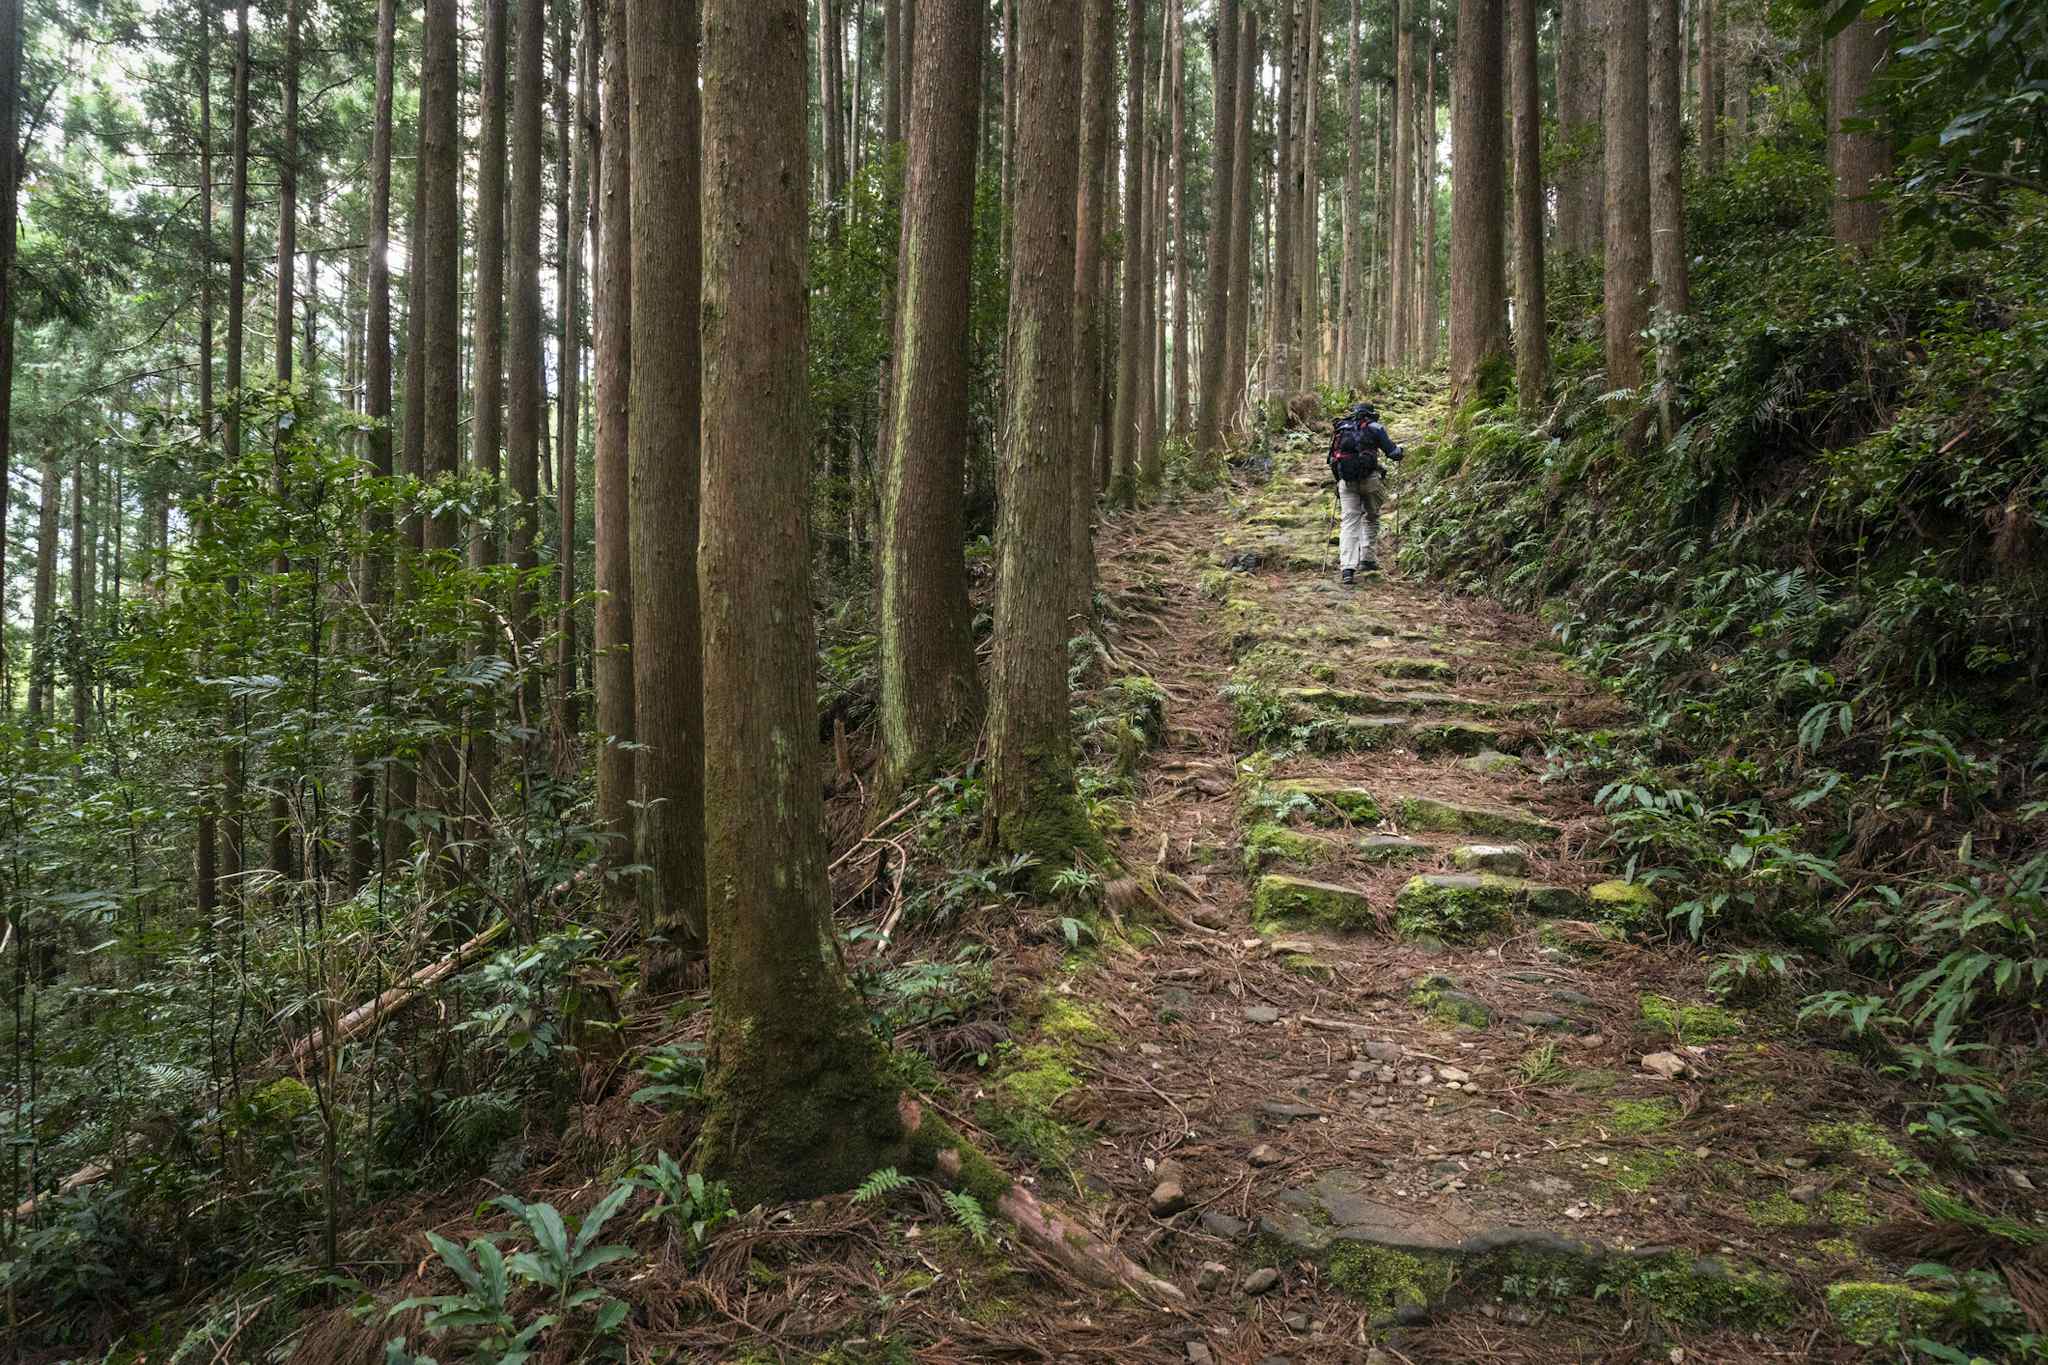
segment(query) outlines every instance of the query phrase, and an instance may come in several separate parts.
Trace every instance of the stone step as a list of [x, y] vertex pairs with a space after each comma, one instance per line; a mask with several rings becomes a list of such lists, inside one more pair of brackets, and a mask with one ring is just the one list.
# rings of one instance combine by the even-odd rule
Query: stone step
[[1515, 845], [1498, 845], [1475, 844], [1456, 847], [1451, 852], [1452, 864], [1463, 871], [1493, 873], [1508, 876], [1526, 876], [1529, 870], [1529, 859], [1527, 851]]
[[1360, 1305], [1375, 1325], [1424, 1320], [1431, 1313], [1538, 1285], [1549, 1299], [1624, 1297], [1647, 1306], [1667, 1321], [1754, 1331], [1791, 1322], [1799, 1307], [1790, 1281], [1767, 1269], [1666, 1247], [1622, 1248], [1544, 1228], [1497, 1223], [1446, 1195], [1422, 1199], [1399, 1198], [1365, 1172], [1339, 1169], [1325, 1172], [1308, 1185], [1283, 1192], [1255, 1224], [1257, 1259], [1286, 1273], [1308, 1263]]
[[1450, 664], [1438, 659], [1415, 657], [1391, 656], [1374, 660], [1371, 665], [1380, 676], [1395, 679], [1421, 679], [1448, 681], [1454, 677], [1454, 669]]
[[1560, 826], [1533, 813], [1510, 807], [1456, 802], [1431, 796], [1411, 795], [1398, 798], [1394, 804], [1394, 815], [1402, 823], [1416, 830], [1508, 839], [1527, 842], [1551, 842], [1561, 837]]
[[1302, 778], [1281, 780], [1265, 784], [1264, 794], [1295, 806], [1288, 818], [1306, 818], [1310, 823], [1328, 826], [1351, 824], [1375, 825], [1382, 817], [1381, 807], [1372, 793], [1364, 788], [1335, 779]]
[[1252, 910], [1253, 927], [1263, 930], [1310, 928], [1342, 933], [1360, 932], [1378, 927], [1366, 893], [1355, 888], [1281, 874], [1269, 874], [1260, 878], [1254, 892]]
[[1584, 909], [1584, 896], [1570, 888], [1487, 872], [1418, 875], [1405, 884], [1397, 897], [1395, 927], [1403, 938], [1427, 938], [1447, 942], [1464, 942], [1510, 927], [1516, 913], [1524, 911], [1549, 917], [1570, 915]]
[[1436, 850], [1430, 845], [1418, 840], [1401, 836], [1376, 834], [1363, 837], [1357, 843], [1357, 853], [1367, 861], [1381, 863], [1402, 862], [1433, 855]]

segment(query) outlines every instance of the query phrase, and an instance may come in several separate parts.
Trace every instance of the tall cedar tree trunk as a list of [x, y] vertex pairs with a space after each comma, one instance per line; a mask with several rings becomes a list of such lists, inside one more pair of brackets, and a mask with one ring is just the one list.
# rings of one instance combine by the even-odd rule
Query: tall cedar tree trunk
[[[199, 32], [197, 81], [199, 97], [199, 224], [201, 263], [198, 295], [197, 426], [201, 449], [210, 449], [214, 433], [214, 348], [213, 311], [214, 207], [212, 95], [212, 47], [216, 10], [213, 0], [205, 0], [196, 6]], [[194, 904], [200, 923], [211, 923], [218, 906], [218, 809], [211, 783], [202, 783], [200, 801], [195, 815]], [[12, 250], [13, 232], [8, 232], [6, 246], [0, 246], [0, 260]]]
[[[7, 520], [6, 509], [12, 451], [11, 424], [15, 340], [13, 270], [17, 242], [18, 192], [20, 180], [20, 70], [23, 41], [23, 0], [5, 0], [0, 3], [0, 566], [6, 563]], [[0, 645], [0, 664], [4, 664], [4, 645]]]
[[1141, 263], [1145, 193], [1144, 157], [1145, 93], [1145, 57], [1144, 0], [1126, 0], [1126, 89], [1124, 139], [1122, 282], [1115, 413], [1109, 432], [1113, 457], [1108, 499], [1113, 505], [1130, 506], [1135, 502], [1140, 409], [1141, 296], [1144, 274]]
[[600, 95], [597, 258], [594, 280], [595, 339], [593, 413], [597, 601], [593, 679], [596, 696], [596, 723], [602, 744], [597, 757], [598, 821], [609, 837], [606, 856], [614, 865], [632, 861], [636, 754], [634, 664], [631, 650], [634, 613], [630, 555], [629, 396], [631, 366], [630, 126], [627, 87], [627, 0], [602, 0], [604, 53]]
[[1001, 218], [1004, 236], [1000, 255], [1002, 260], [1009, 260], [1013, 239], [1016, 129], [1015, 108], [1017, 62], [1018, 0], [1004, 0], [1002, 27], [1002, 84], [1003, 92], [1001, 126]]
[[1237, 75], [1233, 109], [1236, 119], [1232, 156], [1233, 196], [1237, 208], [1231, 215], [1232, 246], [1230, 256], [1228, 351], [1225, 361], [1224, 418], [1234, 425], [1242, 408], [1248, 376], [1250, 332], [1251, 273], [1251, 201], [1254, 148], [1251, 129], [1256, 108], [1255, 77], [1259, 59], [1259, 14], [1255, 4], [1240, 4], [1240, 30], [1236, 47]]
[[1101, 419], [1105, 386], [1105, 329], [1107, 304], [1102, 287], [1105, 237], [1109, 221], [1110, 133], [1115, 98], [1116, 40], [1114, 0], [1082, 0], [1084, 35], [1076, 225], [1074, 394], [1076, 458], [1072, 461], [1069, 547], [1070, 614], [1079, 622], [1089, 619], [1094, 585], [1092, 526], [1098, 485], [1096, 473], [1110, 429]]
[[[989, 836], [1002, 851], [1036, 855], [1043, 876], [1071, 863], [1076, 849], [1100, 847], [1074, 789], [1066, 663], [1066, 604], [1057, 590], [1068, 507], [1069, 461], [1080, 458], [1072, 439], [1072, 340], [1075, 203], [1078, 173], [1079, 11], [1069, 5], [1023, 5], [1019, 37], [1017, 182], [1009, 325], [1006, 439], [998, 473], [998, 596], [991, 675]], [[1135, 340], [1124, 354], [1125, 390], [1136, 399]], [[1142, 36], [1133, 44], [1132, 87], [1142, 93]], [[1120, 393], [1118, 446], [1127, 450], [1126, 405]], [[1136, 297], [1126, 285], [1127, 318], [1136, 314]], [[1134, 183], [1139, 167], [1126, 161]]]
[[69, 669], [72, 748], [82, 749], [90, 733], [92, 688], [85, 666], [84, 641], [92, 610], [91, 569], [93, 561], [85, 492], [91, 466], [86, 452], [94, 447], [81, 442], [74, 451], [71, 485], [70, 529], [70, 612], [74, 631]]
[[[579, 434], [582, 399], [582, 318], [583, 228], [587, 195], [588, 143], [582, 136], [588, 88], [588, 32], [577, 33], [571, 19], [575, 12], [568, 0], [557, 0], [561, 4], [554, 73], [557, 190], [558, 334], [558, 474], [556, 714], [560, 737], [566, 746], [579, 732], [577, 669], [580, 654], [576, 604], [577, 574], [576, 535], [579, 497]], [[577, 102], [573, 114], [567, 89], [573, 64], [578, 82]]]
[[1240, 24], [1238, 0], [1219, 0], [1210, 46], [1213, 96], [1211, 192], [1205, 259], [1205, 279], [1201, 351], [1201, 386], [1197, 408], [1195, 442], [1198, 451], [1209, 453], [1221, 446], [1227, 385], [1229, 293], [1235, 209], [1236, 111], [1235, 107], [1237, 51]]
[[[1601, 247], [1604, 221], [1603, 103], [1605, 59], [1604, 31], [1609, 0], [1563, 0], [1559, 36], [1558, 116], [1561, 134], [1568, 147], [1568, 159], [1558, 181], [1559, 246], [1565, 254], [1584, 258], [1593, 256]], [[1635, 0], [1639, 10], [1645, 0]]]
[[1352, 0], [1347, 36], [1346, 95], [1346, 168], [1342, 202], [1341, 265], [1339, 304], [1338, 385], [1347, 389], [1359, 383], [1362, 375], [1360, 345], [1366, 313], [1361, 294], [1360, 250], [1362, 235], [1359, 220], [1363, 212], [1361, 163], [1363, 130], [1361, 54], [1362, 0]]
[[[293, 378], [297, 250], [300, 56], [301, 10], [299, 0], [288, 0], [286, 11], [281, 154], [278, 159], [278, 213], [276, 279], [273, 337], [273, 369], [279, 385], [289, 387]], [[272, 780], [273, 793], [268, 804], [268, 867], [285, 877], [292, 877], [295, 841], [291, 828], [285, 774], [275, 774]], [[281, 430], [273, 441], [273, 491], [282, 506], [286, 495], [287, 464]], [[273, 559], [273, 570], [281, 580], [290, 570], [290, 560], [281, 554]]]
[[1104, 310], [1102, 370], [1104, 377], [1095, 428], [1102, 434], [1096, 448], [1096, 464], [1091, 474], [1097, 496], [1106, 494], [1112, 477], [1114, 461], [1113, 425], [1117, 400], [1116, 380], [1122, 313], [1118, 289], [1121, 252], [1113, 256], [1105, 247], [1113, 221], [1121, 238], [1120, 214], [1117, 197], [1121, 160], [1121, 120], [1115, 108], [1114, 76], [1110, 96], [1109, 140], [1105, 152], [1104, 243], [1098, 292]]
[[40, 466], [38, 536], [33, 585], [31, 632], [31, 652], [27, 701], [27, 720], [32, 732], [44, 725], [53, 694], [54, 662], [50, 655], [50, 629], [54, 613], [55, 567], [62, 498], [62, 475], [55, 443], [45, 446]]
[[1644, 0], [1610, 0], [1607, 27], [1604, 121], [1606, 199], [1604, 296], [1607, 379], [1610, 388], [1636, 388], [1644, 382], [1641, 335], [1647, 323], [1647, 296], [1651, 281], [1648, 121], [1648, 15]]
[[[881, 629], [883, 789], [890, 795], [972, 747], [979, 717], [980, 695], [964, 562], [963, 461], [972, 441], [968, 368], [978, 83], [949, 77], [976, 62], [984, 34], [980, 5], [932, 3], [917, 8], [915, 54], [923, 69], [911, 82], [895, 349], [892, 443], [882, 463]], [[1086, 469], [1077, 449], [1074, 467]]]
[[[1425, 97], [1422, 112], [1421, 146], [1423, 155], [1420, 176], [1422, 199], [1420, 218], [1423, 235], [1421, 259], [1419, 326], [1422, 340], [1422, 365], [1433, 368], [1438, 357], [1440, 326], [1440, 303], [1437, 273], [1437, 247], [1439, 240], [1438, 174], [1437, 77], [1439, 57], [1436, 25], [1432, 16], [1427, 37]], [[1499, 79], [1497, 66], [1493, 80]]]
[[[1685, 59], [1678, 0], [1651, 0], [1649, 18], [1648, 89], [1648, 127], [1652, 258], [1657, 308], [1674, 317], [1689, 312], [1689, 279], [1683, 193], [1683, 98]], [[1660, 390], [1660, 427], [1667, 440], [1674, 429], [1672, 395], [1668, 384]], [[1670, 345], [1657, 349], [1658, 374], [1669, 377], [1677, 360]]]
[[[845, 195], [844, 131], [841, 123], [842, 103], [839, 87], [843, 58], [837, 56], [840, 50], [839, 6], [836, 0], [817, 0], [817, 66], [819, 81], [821, 137], [823, 141], [822, 169], [825, 195], [830, 207], [830, 219], [834, 232], [838, 228]], [[624, 4], [627, 0], [612, 0], [616, 4]]]
[[[820, 781], [807, 508], [779, 462], [761, 459], [762, 449], [797, 450], [813, 439], [806, 409], [807, 115], [802, 101], [761, 100], [760, 92], [803, 64], [802, 0], [711, 0], [705, 5], [702, 102], [703, 579], [704, 777], [722, 798], [710, 808], [706, 835], [713, 987], [708, 1068], [708, 1115], [697, 1146], [700, 1167], [729, 1181], [739, 1203], [772, 1202], [850, 1187], [879, 1165], [900, 1124], [864, 1014], [835, 960]], [[694, 52], [679, 73], [673, 43], [647, 9], [693, 12], [694, 6], [637, 2], [632, 26], [635, 156], [636, 291], [698, 269], [645, 254], [639, 229], [659, 221], [672, 242], [698, 221], [693, 137], [675, 124], [694, 107]], [[652, 65], [669, 67], [665, 122], [643, 127]], [[1068, 194], [1055, 202], [1070, 222], [1073, 148], [1068, 139]], [[676, 584], [640, 581], [641, 597], [673, 594]], [[1071, 311], [1070, 280], [1061, 280], [1060, 312]], [[635, 339], [642, 368], [650, 358], [644, 330]]]
[[[373, 477], [388, 478], [393, 474], [391, 419], [390, 210], [392, 159], [392, 114], [394, 97], [396, 0], [379, 0], [377, 11], [376, 68], [369, 174], [366, 324], [363, 338], [364, 412], [371, 425], [365, 440], [369, 469]], [[358, 755], [350, 792], [350, 886], [360, 887], [376, 872], [377, 771], [372, 754], [365, 752]], [[358, 565], [363, 599], [372, 614], [381, 617], [388, 600], [391, 570], [381, 547], [393, 530], [388, 509], [368, 512], [366, 527], [371, 544]]]
[[1504, 235], [1506, 214], [1503, 138], [1504, 0], [1459, 0], [1452, 138], [1454, 147], [1451, 277], [1457, 282], [1452, 292], [1450, 359], [1453, 388], [1469, 396], [1485, 391], [1489, 400], [1506, 380], [1507, 314]]
[[520, 576], [513, 596], [512, 625], [522, 651], [522, 725], [537, 733], [540, 722], [540, 667], [531, 654], [541, 630], [536, 582], [542, 429], [545, 411], [540, 244], [542, 211], [542, 125], [546, 29], [544, 0], [517, 0], [508, 214], [507, 445], [510, 490], [506, 553]]
[[1391, 158], [1393, 202], [1388, 266], [1391, 284], [1389, 310], [1388, 361], [1403, 366], [1414, 358], [1414, 265], [1416, 246], [1414, 149], [1415, 105], [1414, 37], [1411, 31], [1414, 0], [1397, 0], [1394, 132]]
[[1163, 169], [1161, 125], [1163, 120], [1165, 64], [1162, 44], [1147, 51], [1148, 108], [1144, 168], [1143, 208], [1138, 258], [1140, 271], [1139, 382], [1135, 460], [1140, 485], [1147, 490], [1156, 489], [1163, 473], [1158, 460], [1157, 421], [1159, 402], [1156, 361], [1159, 332], [1158, 285], [1161, 279], [1158, 262], [1161, 237]]
[[1186, 49], [1184, 0], [1166, 0], [1167, 22], [1170, 26], [1172, 76], [1171, 114], [1172, 205], [1172, 411], [1170, 432], [1184, 438], [1189, 429], [1191, 408], [1190, 403], [1188, 252], [1186, 216], [1187, 172], [1187, 148], [1185, 111]]
[[[247, 228], [249, 136], [249, 8], [246, 0], [238, 0], [231, 158], [230, 219], [230, 273], [224, 381], [230, 396], [223, 428], [224, 461], [231, 470], [239, 466], [243, 452], [242, 396], [247, 296]], [[222, 876], [238, 887], [246, 865], [244, 798], [246, 783], [246, 752], [240, 743], [230, 742], [223, 750]], [[241, 730], [239, 708], [231, 704], [228, 717], [231, 732]]]
[[1299, 228], [1300, 356], [1300, 389], [1311, 392], [1319, 381], [1321, 341], [1321, 282], [1319, 264], [1320, 149], [1318, 100], [1322, 57], [1320, 0], [1306, 0], [1307, 33], [1304, 45], [1304, 87], [1300, 101], [1304, 120], [1302, 195]]
[[1542, 165], [1542, 98], [1538, 64], [1537, 0], [1510, 0], [1510, 69], [1513, 112], [1515, 307], [1516, 382], [1520, 409], [1525, 417], [1537, 416], [1547, 398], [1549, 365], [1544, 271], [1545, 199]]
[[902, 52], [900, 18], [901, 0], [883, 0], [883, 19], [882, 136], [885, 144], [893, 145], [903, 138], [902, 110], [900, 102], [902, 90], [901, 65]]
[[1293, 231], [1300, 194], [1299, 174], [1295, 154], [1297, 119], [1294, 94], [1298, 59], [1295, 40], [1295, 0], [1278, 0], [1278, 28], [1274, 50], [1278, 66], [1278, 95], [1275, 107], [1276, 190], [1273, 201], [1273, 238], [1275, 243], [1264, 304], [1267, 346], [1264, 396], [1277, 412], [1285, 400], [1292, 375], [1291, 360], [1292, 295], [1295, 255]]
[[1168, 286], [1171, 235], [1169, 218], [1171, 165], [1169, 132], [1171, 91], [1168, 39], [1162, 5], [1162, 30], [1153, 62], [1159, 73], [1153, 124], [1153, 169], [1149, 225], [1150, 253], [1149, 353], [1152, 380], [1141, 452], [1141, 474], [1148, 487], [1156, 487], [1163, 481], [1163, 435], [1169, 420], [1167, 384]]
[[1878, 112], [1868, 97], [1875, 73], [1887, 53], [1887, 43], [1877, 22], [1865, 15], [1841, 31], [1832, 42], [1829, 58], [1829, 156], [1833, 179], [1832, 219], [1835, 241], [1845, 246], [1864, 250], [1876, 243], [1883, 227], [1884, 205], [1873, 196], [1877, 183], [1890, 174], [1893, 160], [1889, 140], [1882, 128], [1850, 127], [1875, 121]]
[[[630, 528], [636, 716], [638, 799], [642, 802], [639, 859], [649, 869], [640, 893], [644, 975], [653, 991], [675, 990], [704, 951], [706, 914], [705, 812], [705, 639], [699, 632], [700, 344], [704, 242], [700, 228], [699, 10], [693, 0], [628, 0], [631, 226]], [[758, 194], [765, 261], [740, 263], [709, 299], [727, 301], [746, 317], [778, 305], [772, 293], [755, 293], [756, 276], [773, 268], [776, 194]], [[775, 619], [784, 632], [811, 636], [810, 614], [779, 602]], [[799, 552], [794, 564], [735, 566], [735, 573], [802, 577], [809, 559]], [[782, 743], [810, 754], [816, 727], [815, 716], [783, 732]], [[723, 577], [710, 612], [748, 593], [748, 585]], [[789, 144], [763, 143], [774, 165], [790, 166]], [[744, 336], [748, 322], [714, 318], [713, 329]], [[757, 693], [772, 708], [775, 686], [764, 673], [756, 678]], [[765, 535], [755, 553], [777, 555], [791, 548]], [[764, 794], [776, 785], [764, 762], [753, 786]], [[721, 813], [746, 805], [722, 785]], [[801, 305], [789, 348], [801, 355]], [[735, 73], [710, 71], [704, 73], [726, 90]], [[784, 499], [801, 506], [801, 490], [784, 488]], [[780, 189], [802, 200], [805, 181]], [[754, 400], [765, 405], [769, 389], [756, 389]], [[761, 876], [765, 860], [741, 875]]]
[[1698, 55], [1698, 92], [1696, 110], [1700, 163], [1703, 172], [1709, 176], [1719, 173], [1722, 156], [1720, 46], [1718, 30], [1718, 0], [1696, 0]]
[[[461, 164], [458, 115], [458, 28], [456, 0], [426, 0], [420, 85], [420, 160], [422, 222], [419, 237], [419, 312], [413, 324], [421, 361], [421, 473], [430, 482], [444, 481], [456, 473], [460, 455], [459, 291], [460, 249], [459, 179]], [[437, 741], [426, 755], [419, 799], [423, 807], [446, 814], [455, 811], [459, 795], [452, 747]], [[455, 552], [460, 528], [451, 509], [425, 518], [421, 547], [427, 555]]]
[[[470, 567], [482, 572], [500, 563], [500, 484], [505, 436], [505, 334], [508, 142], [507, 90], [509, 33], [507, 0], [483, 0], [479, 84], [479, 134], [477, 146], [475, 258], [471, 306], [471, 366], [470, 469], [488, 481], [487, 512], [472, 524], [467, 542]], [[495, 724], [487, 719], [471, 729], [467, 767], [471, 788], [464, 801], [474, 818], [468, 837], [482, 841], [496, 766]], [[505, 646], [495, 621], [487, 621], [474, 644], [480, 655], [497, 657]]]

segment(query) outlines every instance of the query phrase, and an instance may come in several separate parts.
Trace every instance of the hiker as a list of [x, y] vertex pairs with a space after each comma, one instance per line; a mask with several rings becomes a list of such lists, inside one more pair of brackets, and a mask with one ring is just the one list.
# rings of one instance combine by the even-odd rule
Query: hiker
[[1377, 572], [1376, 548], [1379, 530], [1379, 512], [1385, 497], [1384, 471], [1378, 459], [1382, 453], [1398, 464], [1405, 456], [1404, 450], [1391, 439], [1371, 404], [1361, 403], [1336, 423], [1329, 458], [1341, 505], [1340, 559], [1342, 584], [1353, 585], [1357, 571]]

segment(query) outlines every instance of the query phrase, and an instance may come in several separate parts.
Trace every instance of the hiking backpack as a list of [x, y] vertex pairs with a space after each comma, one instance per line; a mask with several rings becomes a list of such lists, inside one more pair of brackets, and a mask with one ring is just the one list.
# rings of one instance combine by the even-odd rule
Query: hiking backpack
[[1378, 470], [1375, 453], [1358, 420], [1347, 416], [1336, 423], [1328, 458], [1334, 478], [1348, 482], [1363, 480]]

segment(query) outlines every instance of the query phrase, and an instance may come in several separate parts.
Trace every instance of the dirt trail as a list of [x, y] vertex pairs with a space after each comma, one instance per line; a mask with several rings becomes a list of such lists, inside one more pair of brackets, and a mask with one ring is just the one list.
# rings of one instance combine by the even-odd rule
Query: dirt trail
[[[1566, 670], [1540, 624], [1391, 572], [1340, 587], [1319, 446], [1296, 436], [1268, 480], [1180, 505], [1106, 540], [1103, 569], [1122, 664], [1151, 674], [1167, 691], [1167, 735], [1146, 761], [1121, 856], [1185, 921], [1069, 983], [1086, 1085], [1058, 1109], [1101, 1135], [1073, 1158], [1079, 1185], [1107, 1197], [1127, 1248], [1196, 1290], [1181, 1352], [1190, 1360], [1860, 1359], [1843, 1281], [1896, 1281], [1904, 1268], [1857, 1245], [1857, 1231], [1911, 1208], [1899, 1151], [1869, 1122], [1868, 1072], [1790, 1035], [1782, 1019], [1712, 1005], [1697, 952], [1652, 941], [1662, 910], [1602, 859], [1603, 829], [1581, 783], [1543, 779], [1546, 748], [1559, 736], [1631, 723], [1596, 686]], [[1419, 436], [1432, 414], [1391, 412], [1397, 437]], [[1915, 1302], [1881, 1294], [1872, 1310], [1889, 1327]]]

